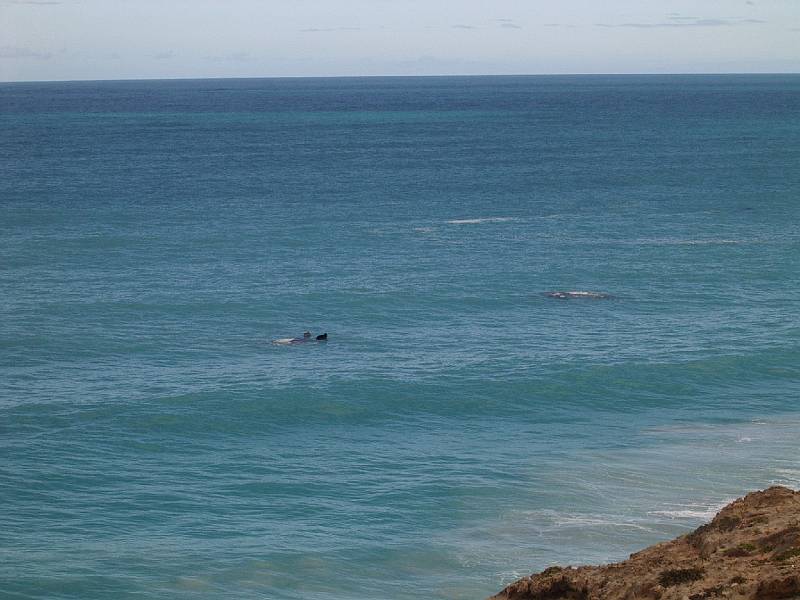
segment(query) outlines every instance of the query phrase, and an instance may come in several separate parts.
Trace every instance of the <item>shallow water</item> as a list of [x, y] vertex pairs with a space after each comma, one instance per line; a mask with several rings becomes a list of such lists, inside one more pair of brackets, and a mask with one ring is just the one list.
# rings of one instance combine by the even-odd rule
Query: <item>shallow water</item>
[[[800, 76], [633, 76], [184, 81], [0, 85], [0, 285], [4, 291], [0, 311], [0, 580], [10, 598], [228, 597], [233, 598], [481, 598], [519, 576], [552, 564], [611, 560], [693, 528], [734, 496], [775, 482], [800, 486], [798, 391]], [[269, 342], [309, 331], [330, 334], [329, 343], [282, 347]], [[611, 298], [549, 298], [550, 291], [604, 293]]]

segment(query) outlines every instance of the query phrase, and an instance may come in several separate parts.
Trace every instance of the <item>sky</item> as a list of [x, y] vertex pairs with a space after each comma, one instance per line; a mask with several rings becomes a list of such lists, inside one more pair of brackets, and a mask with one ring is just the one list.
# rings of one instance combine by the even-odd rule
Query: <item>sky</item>
[[0, 81], [233, 77], [402, 75], [499, 74], [800, 72], [800, 0], [333, 0], [0, 0]]

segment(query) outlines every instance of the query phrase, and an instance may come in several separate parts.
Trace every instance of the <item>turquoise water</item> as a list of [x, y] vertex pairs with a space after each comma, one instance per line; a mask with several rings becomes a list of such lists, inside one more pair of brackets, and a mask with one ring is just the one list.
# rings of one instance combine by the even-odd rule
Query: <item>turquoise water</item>
[[[800, 319], [800, 76], [623, 76], [161, 81], [0, 85], [0, 580], [5, 598], [312, 598], [329, 599], [485, 598], [516, 577], [555, 564], [613, 560], [697, 526], [727, 500], [772, 483], [800, 486]], [[270, 340], [299, 335], [306, 329], [331, 336], [328, 343], [276, 347]], [[550, 299], [548, 291], [600, 291], [611, 298]]]

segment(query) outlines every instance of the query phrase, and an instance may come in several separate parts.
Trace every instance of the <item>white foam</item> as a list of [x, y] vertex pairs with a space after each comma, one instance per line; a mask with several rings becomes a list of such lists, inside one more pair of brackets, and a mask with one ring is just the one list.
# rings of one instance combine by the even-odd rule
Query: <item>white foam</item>
[[611, 295], [603, 292], [581, 291], [550, 291], [552, 292], [545, 292], [548, 297], [560, 299], [576, 299], [580, 298], [597, 299], [610, 299]]
[[710, 507], [699, 509], [686, 509], [668, 510], [650, 511], [646, 514], [653, 516], [662, 517], [673, 519], [711, 520], [726, 504], [722, 504], [717, 507]]
[[462, 219], [447, 220], [447, 224], [451, 224], [459, 225], [468, 224], [495, 223], [516, 221], [518, 219], [511, 217], [486, 217], [484, 218]]
[[662, 517], [673, 519], [688, 519], [696, 521], [708, 521], [714, 518], [718, 512], [736, 498], [732, 496], [707, 502], [693, 502], [684, 504], [680, 503], [667, 503], [668, 508], [660, 510], [648, 511], [647, 514], [651, 516]]
[[779, 477], [771, 481], [771, 484], [788, 486], [795, 489], [800, 488], [800, 470], [796, 469], [778, 468], [780, 469], [775, 469], [775, 473]]
[[635, 519], [611, 515], [603, 515], [583, 513], [568, 513], [547, 509], [541, 510], [521, 511], [519, 514], [522, 520], [532, 523], [536, 523], [540, 531], [546, 531], [551, 532], [563, 529], [581, 529], [592, 528], [608, 529], [623, 528], [646, 531], [650, 531], [650, 525]]
[[628, 528], [642, 530], [646, 530], [649, 528], [631, 520], [597, 517], [599, 516], [571, 514], [573, 515], [563, 515], [553, 519], [553, 525], [557, 528], [565, 528], [574, 527], [578, 528], [593, 527]]
[[598, 297], [606, 297], [608, 294], [598, 292], [582, 291], [570, 291], [566, 293], [572, 296], [581, 297], [589, 297], [593, 298]]

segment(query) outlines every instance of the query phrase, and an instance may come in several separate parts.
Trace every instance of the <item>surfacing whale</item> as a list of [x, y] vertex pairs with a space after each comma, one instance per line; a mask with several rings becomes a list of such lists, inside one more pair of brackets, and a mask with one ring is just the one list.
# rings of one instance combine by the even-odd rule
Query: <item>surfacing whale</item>
[[279, 345], [293, 345], [311, 342], [323, 342], [327, 341], [328, 336], [327, 332], [313, 337], [309, 334], [304, 334], [304, 336], [300, 338], [282, 338], [273, 340], [272, 343]]
[[547, 297], [561, 300], [574, 299], [610, 299], [614, 297], [610, 294], [602, 292], [582, 291], [550, 291], [543, 294]]

